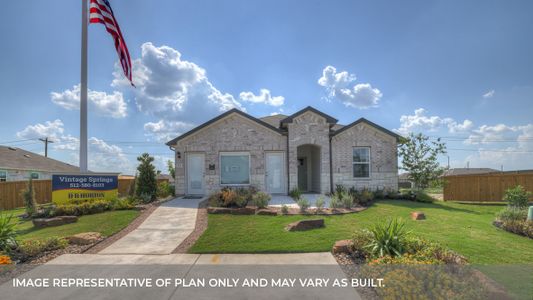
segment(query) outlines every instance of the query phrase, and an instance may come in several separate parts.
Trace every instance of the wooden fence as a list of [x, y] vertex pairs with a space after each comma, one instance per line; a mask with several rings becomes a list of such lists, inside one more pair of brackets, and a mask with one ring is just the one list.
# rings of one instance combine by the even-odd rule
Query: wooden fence
[[[27, 181], [11, 181], [7, 182], [0, 182], [0, 209], [4, 210], [18, 208], [24, 206], [22, 195], [22, 191], [27, 188]], [[51, 180], [35, 180], [33, 181], [35, 192], [35, 197], [38, 204], [44, 204], [52, 201], [52, 187]], [[119, 178], [118, 183], [118, 188], [119, 196], [124, 196], [128, 194], [130, 186], [133, 182], [133, 178]], [[158, 179], [158, 184], [164, 181], [169, 181], [166, 179]]]
[[485, 174], [450, 176], [444, 177], [444, 201], [461, 201], [484, 202], [494, 202], [503, 201], [504, 192], [509, 188], [519, 185], [523, 186], [526, 190], [533, 192], [533, 171], [514, 171], [509, 172], [497, 172]]

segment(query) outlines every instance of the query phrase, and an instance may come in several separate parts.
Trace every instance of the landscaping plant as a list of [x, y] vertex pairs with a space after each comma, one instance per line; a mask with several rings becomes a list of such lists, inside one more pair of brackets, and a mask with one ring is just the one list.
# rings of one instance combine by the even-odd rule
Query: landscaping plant
[[31, 176], [28, 182], [27, 187], [23, 192], [22, 194], [23, 198], [27, 217], [31, 217], [36, 212], [37, 208], [37, 204], [35, 198], [35, 193]]
[[340, 192], [339, 197], [340, 199], [344, 207], [344, 208], [349, 209], [353, 206], [353, 199], [349, 194], [349, 193], [345, 191], [341, 193]]
[[169, 196], [173, 196], [174, 194], [174, 187], [170, 185], [168, 181], [163, 181], [158, 184], [157, 195], [162, 198], [165, 198]]
[[525, 221], [527, 218], [527, 209], [517, 208], [519, 207], [508, 206], [502, 210], [497, 213], [496, 216], [497, 220], [504, 222], [513, 221]]
[[419, 190], [415, 192], [414, 196], [414, 200], [417, 202], [430, 203], [434, 202], [435, 199], [425, 192], [421, 190]]
[[329, 205], [331, 209], [336, 209], [341, 207], [340, 201], [337, 195], [336, 194], [332, 194], [330, 198], [330, 205]]
[[405, 251], [406, 239], [409, 233], [405, 228], [405, 223], [395, 218], [396, 219], [391, 219], [384, 223], [382, 222], [376, 224], [368, 230], [373, 234], [370, 243], [366, 246], [373, 257], [381, 257], [386, 255], [393, 256], [401, 256]]
[[296, 187], [289, 192], [289, 196], [295, 201], [299, 200], [302, 194], [302, 192], [298, 189], [300, 188]]
[[289, 210], [287, 205], [283, 204], [281, 207], [281, 210], [282, 214], [286, 215], [286, 213], [287, 215]]
[[335, 194], [340, 195], [347, 192], [346, 188], [345, 186], [340, 184], [336, 184], [335, 189]]
[[369, 190], [365, 188], [360, 192], [358, 199], [359, 199], [359, 204], [364, 205], [366, 205], [374, 199], [374, 194]]
[[265, 208], [267, 207], [270, 200], [271, 200], [271, 196], [268, 194], [263, 192], [259, 192], [252, 196], [252, 200], [255, 206], [256, 206], [259, 208]]
[[136, 159], [139, 161], [139, 165], [137, 168], [139, 174], [137, 179], [136, 188], [136, 196], [146, 195], [150, 195], [150, 201], [154, 201], [157, 194], [157, 186], [156, 173], [155, 168], [152, 163], [155, 159], [148, 154], [149, 153], [144, 153]]
[[521, 208], [525, 208], [528, 206], [529, 198], [533, 194], [529, 191], [527, 191], [520, 185], [518, 185], [513, 188], [510, 188], [505, 191], [504, 197], [504, 201], [507, 201], [509, 206], [512, 207]]
[[301, 197], [297, 202], [298, 205], [300, 209], [300, 212], [304, 213], [304, 211], [305, 213], [310, 206], [310, 204], [309, 202], [305, 197]]
[[10, 253], [12, 249], [17, 246], [16, 235], [15, 227], [16, 223], [12, 221], [13, 215], [11, 214], [8, 215], [4, 213], [0, 213], [0, 251], [6, 253]]
[[325, 199], [321, 196], [320, 195], [317, 199], [315, 204], [317, 208], [317, 212], [321, 212], [323, 210], [325, 203]]
[[51, 251], [64, 248], [68, 246], [68, 242], [65, 238], [61, 238], [54, 236], [44, 239], [37, 239], [27, 240], [20, 242], [16, 256], [20, 259], [24, 261], [29, 259], [34, 258], [47, 251]]

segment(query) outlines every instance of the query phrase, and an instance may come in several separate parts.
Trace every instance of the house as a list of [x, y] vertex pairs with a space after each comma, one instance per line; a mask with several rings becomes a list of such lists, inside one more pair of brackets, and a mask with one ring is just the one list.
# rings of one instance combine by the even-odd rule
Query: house
[[501, 171], [495, 169], [489, 168], [453, 168], [448, 170], [447, 170], [443, 173], [442, 177], [452, 176], [469, 175], [480, 174], [484, 174], [496, 172], [500, 172]]
[[257, 118], [239, 110], [232, 109], [177, 137], [166, 144], [175, 151], [175, 178], [176, 194], [204, 195], [226, 186], [254, 186], [263, 191], [273, 194], [286, 194], [296, 187], [305, 192], [326, 193], [331, 192], [337, 184], [349, 187], [376, 189], [398, 189], [397, 143], [401, 136], [363, 118], [345, 126], [337, 124], [337, 119], [311, 107], [307, 107], [289, 116], [280, 115]]
[[405, 188], [409, 189], [413, 188], [414, 185], [409, 176], [411, 175], [408, 173], [402, 173], [400, 174], [399, 175], [398, 184], [399, 188]]
[[27, 180], [31, 177], [33, 179], [51, 179], [52, 173], [75, 173], [80, 171], [78, 167], [31, 152], [19, 148], [4, 146], [0, 146], [0, 182], [7, 181], [12, 181]]

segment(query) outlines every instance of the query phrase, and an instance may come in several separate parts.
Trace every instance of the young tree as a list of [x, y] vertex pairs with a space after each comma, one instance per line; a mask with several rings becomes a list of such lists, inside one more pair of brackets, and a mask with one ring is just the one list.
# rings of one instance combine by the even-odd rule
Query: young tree
[[157, 193], [157, 188], [156, 173], [155, 168], [152, 163], [155, 159], [148, 154], [149, 153], [144, 153], [136, 159], [140, 162], [137, 168], [138, 172], [138, 176], [136, 180], [136, 196], [150, 195], [153, 199]]
[[169, 174], [173, 177], [171, 178], [175, 179], [175, 167], [171, 160], [168, 160], [167, 163], [167, 167]]
[[37, 204], [35, 198], [35, 191], [34, 191], [32, 178], [30, 176], [27, 187], [23, 192], [23, 196], [25, 208], [28, 217], [30, 217], [36, 212], [37, 208]]
[[399, 147], [399, 154], [402, 159], [402, 169], [406, 170], [409, 174], [409, 177], [414, 183], [415, 190], [427, 186], [429, 182], [438, 178], [443, 173], [444, 168], [440, 166], [437, 160], [438, 154], [446, 154], [446, 145], [439, 140], [435, 141], [429, 141], [429, 137], [420, 133], [415, 135], [412, 132]]

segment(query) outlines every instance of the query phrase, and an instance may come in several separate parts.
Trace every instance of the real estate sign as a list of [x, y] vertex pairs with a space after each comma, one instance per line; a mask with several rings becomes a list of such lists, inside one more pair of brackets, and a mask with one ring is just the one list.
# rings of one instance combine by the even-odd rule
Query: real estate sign
[[81, 201], [108, 200], [118, 196], [118, 175], [103, 175], [93, 174], [89, 175], [73, 174], [54, 174], [52, 177], [52, 202], [58, 202]]

